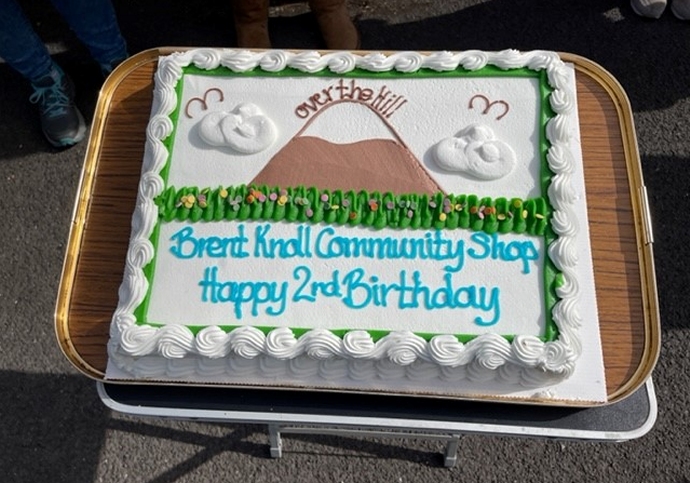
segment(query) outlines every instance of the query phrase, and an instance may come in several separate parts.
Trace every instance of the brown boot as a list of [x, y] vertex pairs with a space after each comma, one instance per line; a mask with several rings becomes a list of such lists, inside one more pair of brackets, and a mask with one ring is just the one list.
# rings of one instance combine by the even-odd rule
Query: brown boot
[[347, 0], [309, 0], [309, 4], [312, 11], [317, 20], [321, 32], [326, 44], [327, 49], [336, 50], [356, 50], [360, 48], [360, 41], [359, 34], [351, 19], [347, 10]]
[[247, 48], [270, 48], [271, 46], [268, 31], [268, 14], [269, 0], [233, 0], [233, 11], [236, 30], [238, 47]]

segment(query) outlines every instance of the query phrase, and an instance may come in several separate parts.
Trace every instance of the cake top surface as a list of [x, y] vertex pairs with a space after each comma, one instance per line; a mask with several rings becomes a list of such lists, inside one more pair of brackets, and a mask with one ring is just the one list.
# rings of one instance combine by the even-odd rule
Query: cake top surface
[[[579, 146], [574, 72], [554, 52], [463, 52], [333, 53], [196, 49], [160, 59], [133, 235], [118, 313], [114, 314], [111, 358], [138, 374], [170, 373], [170, 361], [193, 360], [197, 379], [211, 376], [199, 370], [198, 358], [212, 362], [237, 356], [246, 360], [267, 356], [279, 360], [365, 360], [423, 372], [462, 367], [464, 378], [504, 380], [488, 391], [502, 393], [505, 382], [544, 386], [571, 376], [582, 351], [582, 312], [596, 321]], [[598, 336], [588, 328], [586, 335], [596, 351]], [[153, 362], [138, 366], [131, 358], [141, 355]], [[582, 305], [582, 284], [593, 307]]]

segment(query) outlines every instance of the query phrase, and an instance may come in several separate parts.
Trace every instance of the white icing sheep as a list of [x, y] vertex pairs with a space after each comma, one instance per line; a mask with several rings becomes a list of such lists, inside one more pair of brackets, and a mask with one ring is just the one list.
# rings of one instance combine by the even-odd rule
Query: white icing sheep
[[516, 164], [516, 155], [510, 146], [496, 138], [491, 128], [480, 124], [473, 124], [461, 130], [456, 136], [444, 139], [437, 144], [433, 150], [433, 158], [438, 166], [447, 171], [467, 174], [478, 179], [487, 180], [494, 180], [499, 179], [509, 174]]
[[269, 147], [275, 140], [277, 136], [277, 131], [274, 124], [256, 105], [249, 103], [239, 105], [230, 112], [224, 111], [215, 111], [208, 114], [200, 121], [198, 132], [202, 140], [214, 147], [231, 147], [234, 151], [244, 154], [252, 154], [257, 153]]

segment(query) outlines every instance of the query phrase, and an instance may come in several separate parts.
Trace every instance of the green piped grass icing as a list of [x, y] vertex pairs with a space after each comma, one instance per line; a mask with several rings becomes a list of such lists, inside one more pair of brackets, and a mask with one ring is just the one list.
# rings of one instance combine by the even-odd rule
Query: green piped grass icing
[[161, 219], [166, 222], [174, 221], [189, 222], [233, 220], [281, 221], [303, 223], [319, 223], [369, 227], [375, 229], [391, 228], [402, 229], [436, 229], [441, 230], [464, 229], [489, 233], [512, 233], [545, 236], [552, 209], [544, 197], [518, 199], [479, 197], [475, 195], [437, 193], [433, 195], [400, 194], [359, 191], [335, 191], [301, 187], [289, 188], [239, 185], [227, 187], [209, 188], [187, 187], [180, 188], [170, 187], [155, 199]]

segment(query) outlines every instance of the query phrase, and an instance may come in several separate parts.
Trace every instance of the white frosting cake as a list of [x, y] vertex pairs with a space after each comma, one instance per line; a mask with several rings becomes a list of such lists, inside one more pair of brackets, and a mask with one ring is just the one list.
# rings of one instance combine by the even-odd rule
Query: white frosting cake
[[328, 388], [457, 395], [476, 394], [504, 395], [546, 388], [569, 378], [581, 363], [582, 346], [599, 346], [580, 151], [574, 70], [553, 52], [462, 52], [371, 54], [197, 49], [160, 58], [138, 197], [119, 304], [112, 320], [107, 378], [165, 380], [209, 383]]

